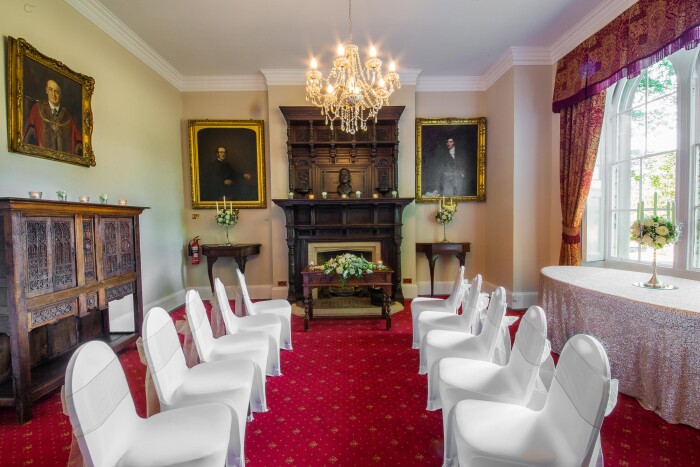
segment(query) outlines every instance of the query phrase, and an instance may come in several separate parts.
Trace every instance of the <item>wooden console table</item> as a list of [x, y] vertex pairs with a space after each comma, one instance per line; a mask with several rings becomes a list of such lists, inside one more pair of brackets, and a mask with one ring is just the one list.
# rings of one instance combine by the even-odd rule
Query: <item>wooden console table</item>
[[233, 257], [242, 273], [245, 273], [245, 267], [248, 257], [252, 255], [259, 255], [261, 244], [235, 244], [230, 246], [219, 244], [204, 244], [202, 247], [202, 255], [207, 257], [208, 276], [212, 293], [214, 293], [214, 287], [212, 270], [215, 262], [221, 257]]
[[455, 255], [459, 261], [460, 266], [464, 266], [466, 253], [470, 252], [470, 242], [458, 243], [416, 243], [416, 253], [424, 253], [428, 259], [430, 276], [430, 286], [431, 284], [430, 295], [434, 296], [434, 273], [435, 263], [438, 255]]
[[384, 293], [381, 315], [371, 315], [328, 317], [317, 317], [316, 319], [386, 319], [386, 330], [391, 330], [391, 315], [390, 311], [392, 290], [392, 274], [395, 272], [391, 269], [376, 271], [370, 274], [365, 274], [360, 278], [353, 277], [347, 280], [342, 284], [338, 281], [338, 276], [325, 274], [323, 271], [312, 271], [307, 267], [302, 270], [304, 303], [305, 318], [304, 319], [304, 330], [309, 331], [309, 321], [314, 319], [313, 312], [313, 303], [312, 290], [319, 287], [348, 285], [351, 286], [370, 286], [383, 289]]

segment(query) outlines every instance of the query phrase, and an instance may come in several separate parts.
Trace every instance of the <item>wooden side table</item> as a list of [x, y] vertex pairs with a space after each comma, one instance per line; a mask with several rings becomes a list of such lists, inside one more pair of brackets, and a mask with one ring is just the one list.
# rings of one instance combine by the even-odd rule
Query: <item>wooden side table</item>
[[369, 286], [383, 289], [384, 294], [382, 304], [382, 311], [381, 315], [374, 315], [323, 317], [325, 319], [382, 319], [386, 320], [386, 330], [391, 330], [391, 310], [390, 310], [393, 285], [392, 280], [393, 270], [389, 268], [382, 270], [377, 270], [369, 274], [363, 274], [361, 278], [352, 277], [346, 280], [344, 284], [339, 283], [338, 276], [326, 274], [322, 271], [312, 271], [307, 267], [302, 271], [303, 283], [304, 307], [305, 314], [304, 323], [304, 330], [309, 331], [309, 321], [314, 320], [313, 311], [313, 303], [312, 290], [319, 287], [348, 285], [351, 286]]
[[219, 257], [233, 257], [238, 265], [242, 273], [245, 273], [245, 266], [249, 256], [254, 255], [259, 255], [261, 244], [235, 244], [230, 246], [213, 244], [205, 244], [201, 246], [203, 255], [207, 257], [208, 276], [212, 293], [214, 293], [213, 275], [212, 272], [213, 266]]
[[459, 261], [460, 266], [464, 266], [466, 253], [470, 252], [470, 242], [458, 243], [445, 243], [439, 242], [437, 243], [416, 243], [416, 253], [424, 253], [428, 259], [430, 276], [430, 283], [431, 287], [430, 294], [432, 297], [434, 294], [434, 271], [436, 259], [440, 255], [455, 255]]

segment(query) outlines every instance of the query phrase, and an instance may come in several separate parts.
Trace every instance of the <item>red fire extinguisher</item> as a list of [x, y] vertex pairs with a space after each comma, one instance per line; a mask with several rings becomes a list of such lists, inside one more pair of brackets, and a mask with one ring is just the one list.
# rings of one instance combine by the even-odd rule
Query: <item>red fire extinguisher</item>
[[189, 242], [189, 251], [191, 258], [191, 264], [194, 265], [200, 264], [200, 258], [199, 239], [198, 235]]

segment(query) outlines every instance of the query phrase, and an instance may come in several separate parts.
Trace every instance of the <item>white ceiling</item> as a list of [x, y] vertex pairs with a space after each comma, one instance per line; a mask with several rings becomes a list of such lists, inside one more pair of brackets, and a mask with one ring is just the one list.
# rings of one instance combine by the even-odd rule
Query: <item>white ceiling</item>
[[[270, 76], [295, 76], [300, 81], [312, 55], [318, 59], [320, 68], [329, 68], [337, 45], [348, 37], [348, 0], [234, 1], [230, 0], [65, 0], [147, 63], [177, 87], [185, 89], [195, 81], [201, 86], [226, 79], [234, 81], [262, 79], [262, 69], [270, 82]], [[384, 62], [395, 60], [400, 74], [413, 79], [420, 73], [420, 80], [449, 83], [473, 81], [491, 74], [506, 57], [511, 65], [520, 58], [529, 63], [552, 63], [632, 4], [633, 0], [352, 0], [353, 42], [360, 47], [362, 59], [366, 58], [369, 45], [376, 45]]]

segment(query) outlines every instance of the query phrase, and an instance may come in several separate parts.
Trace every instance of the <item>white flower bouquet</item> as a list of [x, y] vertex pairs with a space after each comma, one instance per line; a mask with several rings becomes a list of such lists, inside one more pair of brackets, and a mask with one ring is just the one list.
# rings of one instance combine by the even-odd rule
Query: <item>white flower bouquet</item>
[[630, 231], [630, 239], [655, 250], [674, 244], [679, 240], [680, 234], [680, 225], [667, 218], [656, 215], [649, 215], [640, 220], [636, 220], [631, 226]]
[[346, 253], [330, 259], [323, 264], [322, 267], [325, 274], [336, 274], [339, 278], [339, 283], [344, 284], [346, 280], [352, 277], [360, 278], [364, 274], [369, 274], [376, 270], [383, 270], [388, 268], [382, 264], [377, 264], [369, 261], [362, 257], [357, 256], [350, 253]]
[[237, 224], [238, 220], [238, 209], [234, 209], [224, 208], [225, 209], [218, 210], [215, 217], [216, 223], [223, 226], [232, 226]]
[[439, 209], [435, 213], [435, 219], [439, 224], [444, 225], [451, 223], [453, 221], [456, 211], [457, 205], [450, 200], [450, 204], [446, 204], [443, 196], [443, 200], [440, 204]]

